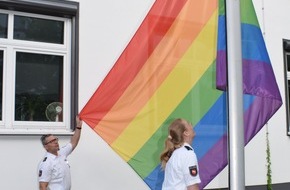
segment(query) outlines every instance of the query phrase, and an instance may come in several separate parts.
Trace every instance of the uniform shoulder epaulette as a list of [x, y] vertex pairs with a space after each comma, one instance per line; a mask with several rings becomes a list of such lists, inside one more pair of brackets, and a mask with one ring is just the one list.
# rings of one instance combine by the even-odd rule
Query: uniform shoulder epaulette
[[43, 160], [44, 163], [47, 159], [47, 158], [46, 156]]
[[183, 146], [188, 150], [192, 150], [192, 148], [188, 146]]

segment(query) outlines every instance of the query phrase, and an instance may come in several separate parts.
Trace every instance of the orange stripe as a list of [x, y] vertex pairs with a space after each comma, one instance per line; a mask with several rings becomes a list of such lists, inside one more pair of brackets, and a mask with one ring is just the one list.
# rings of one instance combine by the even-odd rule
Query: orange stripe
[[[94, 130], [98, 132], [107, 143], [110, 144], [116, 139], [134, 118], [142, 107], [146, 104], [149, 99], [175, 66], [198, 35], [217, 7], [216, 1], [208, 0], [196, 0], [194, 1], [188, 1], [178, 16], [170, 29], [156, 48], [153, 53], [148, 59], [146, 63], [124, 93], [110, 111], [94, 129]], [[160, 68], [166, 68], [166, 70], [159, 71]]]
[[[163, 0], [156, 0], [152, 6], [148, 14], [142, 22], [138, 30], [134, 35], [123, 52], [93, 95], [81, 111], [80, 116], [91, 128], [95, 127], [111, 109], [134, 79], [156, 47], [170, 28], [175, 19], [180, 12], [187, 0], [172, 0], [164, 2]], [[158, 38], [156, 38], [156, 34], [158, 34]], [[109, 93], [110, 98], [107, 97]]]

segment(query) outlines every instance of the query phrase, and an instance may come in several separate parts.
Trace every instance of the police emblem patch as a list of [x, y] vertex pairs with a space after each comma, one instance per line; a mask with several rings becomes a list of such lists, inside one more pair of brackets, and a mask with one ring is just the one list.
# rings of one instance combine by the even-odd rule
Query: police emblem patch
[[189, 170], [190, 175], [195, 177], [195, 175], [196, 177], [198, 173], [197, 166], [191, 166], [190, 165]]

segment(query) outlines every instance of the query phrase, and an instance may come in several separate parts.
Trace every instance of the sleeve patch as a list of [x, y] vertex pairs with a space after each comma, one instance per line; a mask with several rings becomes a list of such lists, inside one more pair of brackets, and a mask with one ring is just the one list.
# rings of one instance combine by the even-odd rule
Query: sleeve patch
[[41, 177], [42, 175], [42, 170], [39, 170], [39, 175], [37, 176]]
[[196, 177], [198, 173], [197, 166], [191, 166], [190, 165], [189, 170], [190, 175], [195, 177], [195, 175]]

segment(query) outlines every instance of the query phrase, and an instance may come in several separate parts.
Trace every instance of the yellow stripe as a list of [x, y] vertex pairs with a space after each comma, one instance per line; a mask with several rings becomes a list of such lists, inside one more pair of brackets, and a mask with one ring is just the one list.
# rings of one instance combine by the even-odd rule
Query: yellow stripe
[[[164, 82], [144, 107], [135, 118], [111, 146], [123, 159], [127, 161], [137, 153], [137, 152], [143, 145], [155, 132], [168, 116], [178, 105], [188, 93], [210, 65], [211, 65], [216, 57], [217, 18], [217, 9], [197, 38], [192, 44], [188, 50]], [[152, 119], [144, 119], [143, 115], [147, 115], [152, 114]]]

